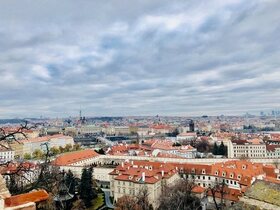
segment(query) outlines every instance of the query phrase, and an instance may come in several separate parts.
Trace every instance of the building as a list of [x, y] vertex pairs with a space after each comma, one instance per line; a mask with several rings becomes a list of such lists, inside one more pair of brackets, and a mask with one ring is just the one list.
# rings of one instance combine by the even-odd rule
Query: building
[[14, 160], [15, 152], [14, 150], [8, 147], [0, 146], [0, 163], [5, 163], [7, 162], [12, 161]]
[[32, 183], [37, 180], [38, 177], [40, 172], [38, 165], [35, 164], [31, 162], [15, 162], [7, 164], [4, 166], [0, 167], [0, 172], [3, 176], [5, 179], [7, 184], [9, 185], [10, 179], [9, 173], [10, 174], [17, 173], [23, 175], [21, 176], [16, 176], [16, 181], [19, 186], [25, 186]]
[[90, 134], [97, 134], [101, 132], [102, 130], [102, 128], [94, 125], [85, 125], [81, 126], [79, 133], [83, 135]]
[[267, 154], [267, 158], [280, 158], [280, 145], [266, 145], [267, 152], [266, 156]]
[[195, 140], [197, 136], [198, 135], [194, 132], [191, 132], [189, 133], [181, 133], [177, 135], [176, 139], [179, 141], [190, 140], [188, 141]]
[[96, 151], [89, 149], [85, 149], [87, 150], [83, 150], [72, 152], [66, 153], [59, 156], [51, 163], [55, 166], [57, 166], [61, 169], [59, 170], [63, 170], [67, 171], [70, 170], [77, 176], [81, 176], [83, 167], [90, 166], [90, 165], [98, 162], [99, 158], [99, 154], [95, 152]]
[[15, 151], [15, 155], [21, 157], [25, 156], [23, 155], [26, 154], [31, 154], [36, 150], [43, 150], [47, 149], [42, 145], [47, 143], [49, 148], [54, 147], [64, 147], [68, 144], [74, 145], [74, 142], [73, 137], [60, 134], [56, 134], [58, 135], [47, 136], [21, 140], [17, 141], [14, 141], [10, 143], [11, 148]]
[[115, 168], [110, 174], [110, 192], [114, 199], [116, 201], [124, 195], [133, 196], [137, 195], [140, 192], [145, 189], [147, 190], [149, 202], [156, 208], [161, 194], [162, 187], [165, 185], [170, 185], [180, 178], [176, 171], [174, 166], [170, 164], [166, 164], [157, 162], [141, 161], [133, 161], [131, 162], [124, 162], [120, 165]]
[[188, 158], [195, 158], [197, 151], [196, 149], [189, 145], [181, 145], [177, 146], [176, 143], [173, 142], [169, 140], [155, 140], [151, 147], [154, 151], [152, 152], [154, 153], [157, 151], [163, 153], [175, 155], [179, 157]]
[[262, 158], [266, 157], [266, 144], [261, 141], [258, 139], [254, 139], [252, 140], [233, 140], [228, 142], [228, 157], [231, 158], [238, 158], [242, 157], [251, 158]]
[[44, 190], [36, 190], [38, 191], [34, 191], [27, 193], [21, 194], [5, 198], [2, 198], [0, 195], [0, 209], [3, 210], [36, 210], [36, 204], [38, 204], [47, 200], [49, 197], [48, 193]]

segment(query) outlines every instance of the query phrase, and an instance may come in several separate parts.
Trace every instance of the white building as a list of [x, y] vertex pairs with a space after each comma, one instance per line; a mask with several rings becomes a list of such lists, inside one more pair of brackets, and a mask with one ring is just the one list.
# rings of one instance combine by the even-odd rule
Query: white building
[[11, 161], [15, 160], [14, 159], [15, 153], [15, 151], [9, 148], [8, 148], [1, 146], [0, 149], [0, 163], [5, 163]]
[[251, 158], [262, 158], [266, 157], [266, 145], [258, 140], [250, 140], [252, 141], [244, 140], [234, 140], [228, 142], [228, 157], [231, 158], [238, 158], [242, 157]]

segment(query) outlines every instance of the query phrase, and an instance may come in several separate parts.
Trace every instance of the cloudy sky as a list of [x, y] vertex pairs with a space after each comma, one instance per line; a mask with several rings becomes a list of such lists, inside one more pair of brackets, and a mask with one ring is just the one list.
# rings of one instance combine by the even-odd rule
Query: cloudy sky
[[177, 115], [190, 116], [206, 114], [210, 115], [223, 114], [230, 115], [235, 114], [254, 113], [280, 107], [280, 0], [249, 0], [225, 0], [210, 1], [184, 0], [180, 1], [160, 0], [110, 0], [106, 1], [86, 0], [0, 0], [0, 118], [11, 117], [39, 117], [40, 115], [52, 117], [72, 116], [77, 115], [81, 106], [86, 116], [110, 116], [145, 115]]

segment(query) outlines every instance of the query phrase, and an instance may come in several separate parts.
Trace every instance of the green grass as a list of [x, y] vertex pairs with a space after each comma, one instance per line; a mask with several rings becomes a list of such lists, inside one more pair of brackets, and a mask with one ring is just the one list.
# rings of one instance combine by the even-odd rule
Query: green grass
[[86, 210], [95, 210], [99, 208], [105, 204], [104, 199], [104, 194], [102, 193], [98, 193], [98, 197], [94, 199], [93, 198], [92, 204], [94, 205]]

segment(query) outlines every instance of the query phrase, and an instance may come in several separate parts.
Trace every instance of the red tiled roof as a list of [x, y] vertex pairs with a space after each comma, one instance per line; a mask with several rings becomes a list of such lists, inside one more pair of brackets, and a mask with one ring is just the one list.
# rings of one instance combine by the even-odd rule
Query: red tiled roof
[[23, 194], [12, 196], [5, 199], [5, 207], [13, 207], [25, 204], [31, 202], [35, 202], [35, 203], [47, 200], [49, 197], [48, 193], [44, 190], [39, 190], [37, 191], [31, 192]]
[[200, 194], [204, 192], [205, 190], [206, 189], [200, 186], [195, 186], [192, 190], [193, 193], [200, 193]]
[[99, 156], [100, 155], [93, 150], [89, 149], [85, 150], [84, 150], [63, 154], [55, 159], [53, 162], [53, 164], [58, 165], [67, 165], [71, 164], [84, 160], [95, 157]]

